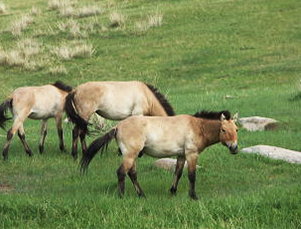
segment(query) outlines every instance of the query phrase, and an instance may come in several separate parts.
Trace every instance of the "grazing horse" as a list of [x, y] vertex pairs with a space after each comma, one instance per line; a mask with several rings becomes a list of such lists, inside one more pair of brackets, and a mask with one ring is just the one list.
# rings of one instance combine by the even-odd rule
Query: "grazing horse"
[[114, 128], [103, 136], [93, 141], [88, 148], [86, 153], [81, 160], [81, 167], [82, 171], [86, 170], [90, 162], [99, 150], [105, 150], [110, 142], [114, 137], [123, 155], [123, 162], [117, 171], [119, 196], [123, 197], [125, 186], [125, 176], [128, 174], [139, 196], [145, 196], [137, 180], [136, 167], [136, 160], [141, 150], [144, 154], [157, 158], [177, 156], [177, 162], [174, 180], [170, 190], [172, 194], [176, 194], [178, 183], [181, 177], [185, 161], [186, 160], [188, 164], [188, 176], [190, 183], [190, 187], [189, 196], [193, 199], [197, 199], [195, 191], [195, 179], [196, 165], [199, 154], [207, 147], [216, 143], [220, 142], [228, 148], [232, 154], [238, 153], [237, 138], [237, 133], [238, 129], [235, 123], [238, 115], [236, 113], [232, 119], [229, 111], [213, 112], [202, 111], [197, 113], [193, 116], [189, 115], [181, 115], [170, 117], [153, 117], [133, 116], [121, 122]]
[[0, 106], [0, 127], [4, 129], [4, 123], [11, 118], [5, 117], [6, 110], [10, 109], [13, 114], [14, 121], [12, 126], [7, 133], [7, 140], [3, 152], [4, 161], [8, 156], [8, 151], [13, 137], [18, 130], [18, 135], [26, 152], [30, 156], [32, 156], [32, 152], [25, 140], [25, 134], [23, 124], [27, 117], [28, 118], [42, 120], [41, 125], [41, 138], [39, 144], [39, 149], [40, 153], [43, 153], [44, 147], [44, 143], [47, 132], [47, 119], [54, 117], [56, 123], [60, 144], [60, 148], [63, 152], [65, 150], [63, 138], [62, 122], [62, 118], [66, 96], [72, 91], [72, 87], [66, 85], [59, 81], [53, 83], [55, 84], [33, 87], [21, 87], [15, 90]]
[[165, 97], [154, 87], [138, 81], [121, 82], [106, 81], [102, 82], [88, 82], [80, 85], [72, 92], [67, 95], [65, 109], [69, 118], [75, 125], [73, 132], [73, 139], [71, 155], [75, 158], [77, 158], [77, 147], [78, 137], [80, 137], [83, 154], [86, 152], [86, 145], [85, 136], [88, 131], [88, 121], [95, 111], [99, 115], [107, 119], [116, 120], [122, 120], [130, 116], [138, 115], [153, 116], [171, 116], [175, 115], [173, 109]]

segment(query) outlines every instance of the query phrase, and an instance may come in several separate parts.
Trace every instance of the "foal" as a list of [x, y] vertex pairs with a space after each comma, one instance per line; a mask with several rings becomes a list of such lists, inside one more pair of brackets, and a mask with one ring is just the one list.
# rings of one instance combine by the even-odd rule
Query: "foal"
[[85, 135], [88, 131], [88, 121], [94, 112], [107, 119], [116, 120], [121, 120], [134, 115], [159, 116], [173, 116], [175, 114], [171, 106], [164, 96], [154, 87], [138, 81], [121, 82], [105, 81], [103, 82], [89, 82], [79, 85], [74, 92], [70, 92], [66, 99], [66, 112], [69, 118], [75, 125], [73, 132], [72, 156], [77, 159], [77, 147], [78, 137], [80, 137], [83, 154], [85, 153], [86, 149]]
[[60, 148], [63, 152], [65, 149], [63, 140], [62, 117], [64, 109], [65, 99], [68, 93], [72, 91], [72, 87], [66, 85], [59, 81], [58, 81], [53, 84], [35, 87], [22, 87], [15, 90], [0, 106], [0, 127], [4, 129], [4, 123], [11, 118], [5, 117], [6, 110], [10, 109], [13, 114], [14, 121], [12, 127], [7, 133], [7, 140], [3, 152], [4, 161], [8, 156], [8, 151], [13, 137], [18, 130], [18, 135], [26, 152], [30, 156], [32, 156], [32, 152], [25, 140], [25, 134], [23, 126], [24, 121], [28, 118], [42, 120], [41, 125], [41, 138], [39, 144], [39, 149], [40, 153], [43, 153], [44, 147], [44, 143], [47, 132], [47, 122], [48, 118], [55, 118], [60, 144]]
[[104, 150], [114, 137], [123, 155], [123, 162], [117, 171], [119, 196], [123, 197], [125, 186], [125, 176], [128, 174], [139, 196], [145, 196], [137, 180], [136, 167], [136, 159], [141, 151], [146, 154], [152, 157], [166, 157], [177, 156], [177, 162], [174, 180], [170, 190], [172, 194], [176, 194], [178, 183], [181, 177], [185, 161], [186, 160], [188, 164], [188, 176], [190, 184], [189, 196], [193, 199], [197, 199], [195, 191], [195, 179], [196, 165], [199, 154], [207, 147], [213, 144], [220, 142], [228, 148], [232, 154], [238, 153], [237, 138], [237, 133], [238, 129], [235, 123], [238, 115], [236, 113], [232, 119], [229, 111], [213, 112], [202, 111], [197, 113], [193, 116], [187, 115], [180, 115], [172, 117], [153, 117], [133, 116], [121, 122], [113, 129], [101, 137], [93, 141], [89, 147], [86, 153], [81, 160], [81, 169], [86, 170], [90, 162], [99, 150]]

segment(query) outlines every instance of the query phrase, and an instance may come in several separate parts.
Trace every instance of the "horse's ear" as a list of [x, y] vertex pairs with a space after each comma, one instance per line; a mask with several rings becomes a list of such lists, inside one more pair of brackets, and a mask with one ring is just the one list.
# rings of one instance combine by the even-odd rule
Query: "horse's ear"
[[236, 123], [238, 120], [238, 118], [239, 116], [237, 111], [233, 116], [233, 119]]
[[224, 114], [222, 112], [220, 119], [222, 121], [226, 120], [226, 118]]

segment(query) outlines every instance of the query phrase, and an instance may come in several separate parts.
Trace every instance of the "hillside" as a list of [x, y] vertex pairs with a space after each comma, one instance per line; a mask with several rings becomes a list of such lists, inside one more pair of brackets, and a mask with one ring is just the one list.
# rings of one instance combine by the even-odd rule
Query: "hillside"
[[[140, 80], [154, 85], [166, 95], [178, 114], [192, 114], [202, 109], [238, 111], [241, 117], [257, 115], [277, 119], [281, 124], [274, 131], [256, 132], [239, 131], [239, 148], [260, 144], [266, 144], [301, 151], [301, 105], [300, 59], [301, 47], [301, 2], [297, 0], [209, 0], [167, 0], [163, 1], [129, 0], [13, 0], [0, 0], [0, 103], [17, 87], [49, 84], [60, 80], [74, 87], [86, 81], [119, 80]], [[116, 171], [121, 160], [117, 155], [117, 147], [112, 143], [109, 148], [111, 153], [95, 159], [91, 165], [87, 176], [80, 175], [77, 162], [73, 162], [70, 155], [72, 124], [64, 124], [65, 142], [69, 152], [63, 155], [59, 150], [54, 122], [50, 120], [44, 155], [38, 154], [39, 122], [28, 119], [25, 124], [26, 137], [35, 155], [28, 159], [18, 138], [14, 138], [9, 154], [9, 162], [0, 161], [0, 228], [74, 228], [101, 227], [146, 228], [298, 228], [301, 220], [300, 198], [301, 188], [300, 183], [301, 167], [255, 155], [238, 154], [232, 157], [222, 145], [216, 145], [206, 150], [199, 158], [200, 169], [197, 174], [197, 191], [201, 197], [199, 202], [193, 202], [188, 199], [188, 180], [186, 172], [180, 183], [178, 196], [172, 198], [167, 192], [172, 180], [172, 174], [151, 167], [154, 158], [142, 157], [138, 163], [138, 176], [147, 196], [146, 200], [138, 199], [128, 179], [124, 199], [118, 200]], [[2, 151], [6, 137], [6, 132], [0, 129], [0, 147]], [[88, 139], [89, 143], [99, 135], [91, 135]]]

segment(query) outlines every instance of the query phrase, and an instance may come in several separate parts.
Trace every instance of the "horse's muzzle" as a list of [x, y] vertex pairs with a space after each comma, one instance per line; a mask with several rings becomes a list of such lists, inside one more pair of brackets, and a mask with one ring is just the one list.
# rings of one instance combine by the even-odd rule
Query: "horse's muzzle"
[[230, 150], [231, 154], [237, 154], [238, 152], [238, 147], [237, 143], [235, 144], [228, 143], [228, 149]]

